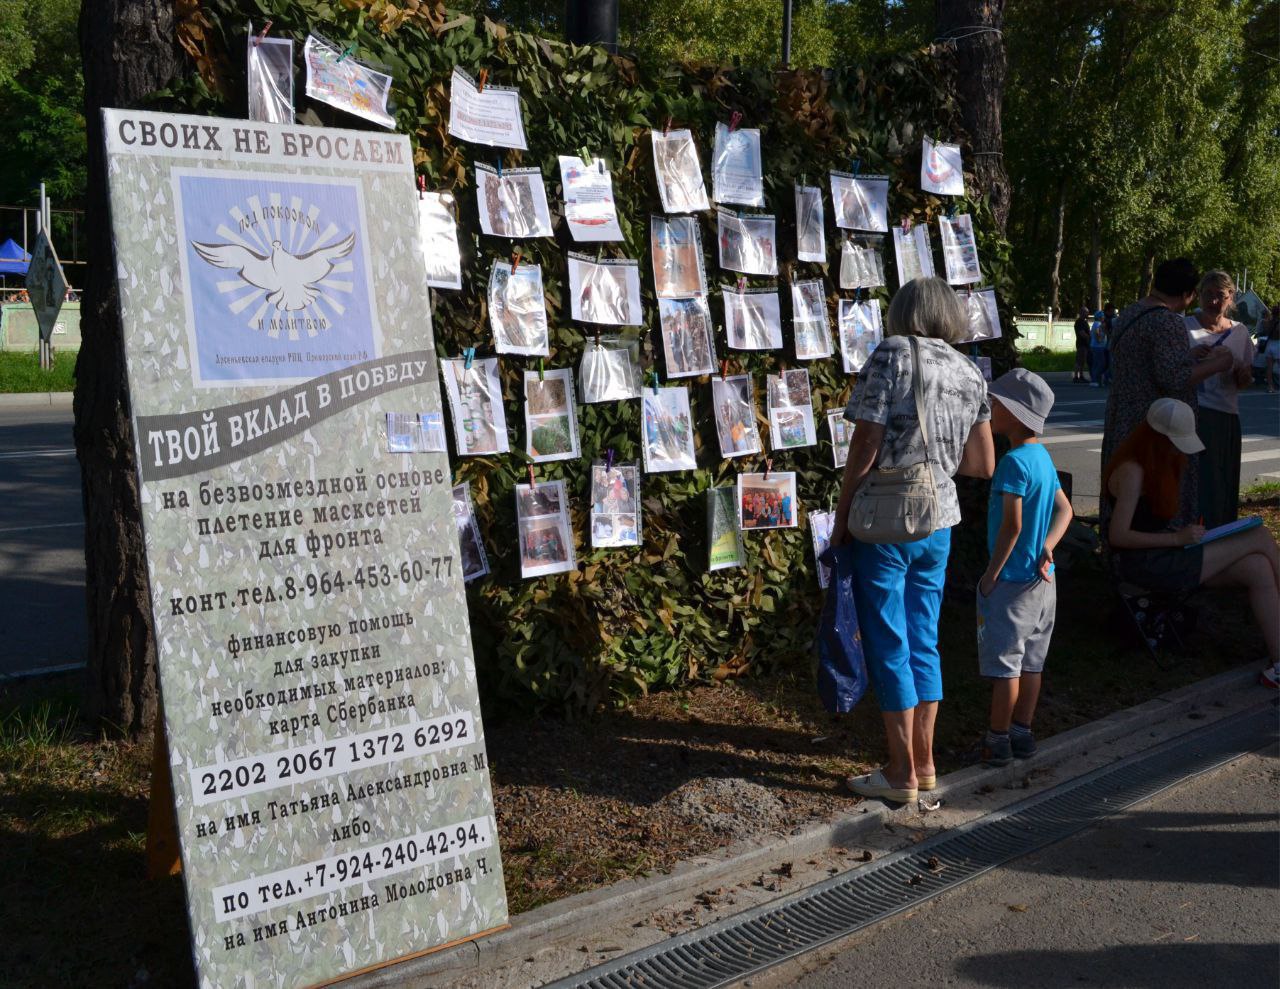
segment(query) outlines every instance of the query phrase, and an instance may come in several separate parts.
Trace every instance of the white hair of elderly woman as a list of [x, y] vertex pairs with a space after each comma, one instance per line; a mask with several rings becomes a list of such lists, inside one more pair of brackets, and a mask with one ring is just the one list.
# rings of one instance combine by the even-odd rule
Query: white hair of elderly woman
[[908, 281], [894, 296], [888, 310], [886, 322], [886, 336], [911, 335], [936, 338], [951, 343], [964, 339], [969, 331], [967, 315], [957, 293], [942, 279], [935, 277], [921, 278]]

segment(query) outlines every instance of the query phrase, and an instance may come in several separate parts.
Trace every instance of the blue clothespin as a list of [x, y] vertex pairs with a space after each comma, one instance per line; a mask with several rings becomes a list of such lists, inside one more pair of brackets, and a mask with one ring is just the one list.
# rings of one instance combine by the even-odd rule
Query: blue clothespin
[[650, 371], [651, 381], [653, 393], [656, 397], [659, 393], [659, 377], [656, 369]]
[[503, 169], [502, 156], [500, 153], [497, 158], [497, 174], [500, 179], [503, 175]]
[[465, 361], [464, 368], [466, 370], [470, 370], [475, 356], [476, 348], [474, 347], [469, 347], [464, 349], [463, 353], [464, 361]]
[[854, 158], [852, 161], [852, 173], [855, 178], [860, 174], [861, 158]]
[[611, 473], [613, 467], [615, 456], [615, 452], [613, 448], [608, 448], [606, 452], [606, 474]]
[[970, 345], [970, 356], [975, 359], [980, 356], [979, 347], [976, 342]]

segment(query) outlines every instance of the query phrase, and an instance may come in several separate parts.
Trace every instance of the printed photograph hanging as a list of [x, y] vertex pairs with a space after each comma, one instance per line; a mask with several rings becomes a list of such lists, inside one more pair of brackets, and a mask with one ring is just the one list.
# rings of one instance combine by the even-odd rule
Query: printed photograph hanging
[[390, 453], [446, 452], [442, 417], [441, 413], [420, 413], [388, 412], [385, 415], [386, 427], [387, 449]]
[[992, 359], [986, 356], [970, 356], [970, 360], [974, 363], [982, 375], [984, 380], [989, 383], [993, 380]]
[[882, 253], [878, 247], [859, 243], [846, 239], [842, 244], [840, 272], [840, 287], [847, 289], [869, 289], [885, 286], [885, 280]]
[[469, 483], [464, 482], [455, 486], [452, 490], [453, 513], [459, 541], [459, 555], [464, 582], [488, 575], [490, 571], [488, 560], [470, 496]]
[[971, 343], [1000, 338], [1002, 334], [997, 302], [994, 290], [989, 288], [978, 290], [966, 290], [957, 293], [967, 313], [969, 330], [968, 335], [957, 343]]
[[344, 58], [344, 50], [315, 35], [308, 35], [304, 47], [304, 59], [306, 67], [306, 96], [393, 130], [397, 124], [385, 109], [393, 77], [370, 69], [348, 52]]
[[781, 349], [782, 343], [779, 296], [775, 289], [747, 289], [741, 292], [729, 287], [722, 287], [721, 293], [724, 306], [726, 335], [729, 347], [740, 350], [758, 350]]
[[568, 508], [563, 481], [540, 481], [535, 485], [517, 484], [515, 488], [522, 578], [528, 578], [572, 571], [576, 566]]
[[247, 61], [246, 82], [248, 94], [248, 120], [281, 124], [293, 124], [295, 120], [293, 59], [294, 45], [292, 39], [265, 36], [260, 32], [255, 33], [250, 26], [247, 42]]
[[833, 352], [824, 282], [820, 279], [793, 282], [791, 286], [793, 313], [792, 321], [797, 359], [808, 360], [830, 357]]
[[922, 153], [921, 190], [941, 195], [964, 196], [964, 189], [961, 149], [957, 144], [935, 143], [926, 135], [923, 139]]
[[514, 238], [552, 237], [553, 232], [541, 169], [534, 167], [505, 169], [500, 173], [493, 167], [482, 162], [476, 162], [477, 201], [482, 232], [487, 235]]
[[712, 325], [709, 307], [704, 297], [675, 299], [659, 299], [660, 321], [666, 367], [666, 378], [676, 378], [707, 374], [714, 370], [715, 357]]
[[639, 342], [638, 338], [609, 335], [586, 340], [579, 368], [580, 399], [587, 404], [634, 399], [640, 397], [641, 377], [639, 362]]
[[738, 525], [735, 487], [724, 486], [708, 488], [708, 512], [707, 523], [709, 558], [709, 570], [714, 571], [745, 565], [745, 549]]
[[727, 459], [761, 452], [762, 447], [756, 424], [752, 378], [749, 374], [712, 378], [712, 395], [715, 419], [722, 458]]
[[435, 288], [457, 290], [462, 288], [461, 264], [454, 210], [454, 197], [449, 193], [433, 193], [419, 192], [419, 228], [427, 274], [428, 285]]
[[566, 224], [574, 240], [578, 242], [618, 241], [623, 239], [617, 216], [611, 176], [603, 159], [595, 158], [586, 163], [581, 157], [561, 155], [559, 161], [564, 196]]
[[474, 359], [468, 369], [464, 359], [445, 359], [440, 362], [453, 419], [457, 454], [461, 456], [489, 455], [509, 452], [507, 428], [498, 373], [497, 358]]
[[773, 275], [777, 274], [776, 220], [773, 216], [740, 214], [718, 208], [717, 213], [719, 256], [719, 264], [722, 269], [757, 275]]
[[635, 464], [614, 464], [610, 470], [605, 462], [596, 459], [592, 466], [591, 544], [593, 548], [636, 546], [641, 545], [640, 485], [639, 470]]
[[580, 455], [571, 370], [524, 371], [526, 453], [535, 462], [549, 462], [575, 458]]
[[572, 318], [577, 321], [613, 325], [640, 325], [643, 320], [640, 295], [639, 264], [633, 259], [605, 259], [598, 261], [586, 255], [570, 253], [568, 257], [568, 271]]
[[687, 387], [682, 386], [642, 389], [642, 417], [644, 464], [645, 471], [651, 473], [696, 469], [696, 461], [693, 442], [693, 431]]
[[696, 146], [691, 131], [684, 129], [665, 132], [651, 131], [655, 171], [660, 197], [665, 213], [688, 213], [706, 210], [709, 206]]
[[517, 88], [490, 84], [481, 90], [474, 79], [462, 68], [455, 66], [452, 73], [450, 87], [450, 112], [448, 130], [451, 136], [473, 143], [505, 148], [527, 149], [519, 92]]
[[830, 568], [821, 562], [822, 555], [830, 545], [831, 536], [834, 524], [835, 516], [833, 512], [818, 511], [808, 513], [808, 518], [814, 550], [815, 563], [820, 588], [826, 590], [830, 579]]
[[978, 284], [982, 278], [970, 214], [959, 214], [952, 218], [942, 215], [938, 217], [947, 283], [954, 285]]
[[447, 444], [445, 438], [443, 412], [424, 412], [418, 414], [419, 440], [419, 447], [421, 452], [436, 452], [447, 453]]
[[927, 225], [919, 224], [904, 230], [902, 226], [895, 227], [893, 231], [896, 264], [900, 287], [915, 279], [925, 277], [934, 277], [935, 273]]
[[796, 491], [796, 476], [794, 472], [771, 472], [767, 473], [746, 473], [738, 475], [738, 517], [739, 529], [743, 531], [776, 528], [792, 528], [797, 526], [796, 518], [798, 506]]
[[651, 219], [651, 253], [655, 292], [659, 298], [687, 298], [707, 295], [701, 237], [697, 218], [688, 216], [665, 217], [654, 215]]
[[883, 339], [882, 317], [878, 300], [859, 301], [840, 299], [838, 314], [838, 330], [840, 337], [844, 372], [848, 374], [860, 372], [871, 354]]
[[877, 232], [888, 232], [887, 212], [889, 179], [885, 176], [855, 176], [849, 173], [831, 172], [830, 179], [836, 226], [842, 229]]
[[831, 438], [833, 457], [833, 467], [838, 468], [844, 468], [847, 462], [848, 454], [854, 428], [854, 424], [845, 419], [843, 409], [827, 411], [826, 416]]
[[764, 205], [763, 179], [760, 134], [758, 129], [731, 128], [723, 123], [717, 122], [715, 130], [712, 169], [713, 199], [718, 203], [730, 203], [759, 207]]
[[816, 434], [808, 371], [804, 369], [784, 370], [780, 375], [767, 375], [767, 397], [771, 444], [773, 450], [792, 449], [816, 444]]
[[541, 270], [539, 265], [520, 263], [514, 268], [508, 262], [494, 261], [488, 288], [488, 305], [490, 325], [494, 335], [497, 352], [521, 355], [549, 355], [548, 330]]
[[826, 263], [826, 252], [824, 206], [821, 188], [796, 184], [795, 189], [795, 201], [798, 260], [807, 262]]

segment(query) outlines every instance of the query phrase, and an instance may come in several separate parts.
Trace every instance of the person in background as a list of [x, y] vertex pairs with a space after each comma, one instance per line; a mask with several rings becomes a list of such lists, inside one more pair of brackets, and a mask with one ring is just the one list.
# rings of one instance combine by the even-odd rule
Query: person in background
[[1088, 308], [1082, 306], [1074, 324], [1075, 342], [1075, 363], [1073, 383], [1084, 383], [1090, 355], [1090, 342], [1091, 334]]
[[1108, 370], [1109, 353], [1104, 321], [1104, 311], [1097, 311], [1094, 315], [1094, 319], [1090, 332], [1090, 387], [1102, 387]]
[[[1269, 314], [1261, 320], [1257, 329], [1258, 345], [1261, 349], [1264, 361], [1264, 375], [1267, 389], [1270, 394], [1276, 391], [1275, 371], [1277, 363], [1280, 363], [1280, 303], [1272, 307]], [[1266, 344], [1261, 343], [1265, 337]]]
[[1230, 369], [1204, 379], [1198, 386], [1197, 432], [1206, 449], [1200, 456], [1199, 506], [1202, 524], [1212, 528], [1235, 520], [1238, 515], [1242, 443], [1238, 391], [1249, 387], [1252, 379], [1251, 360], [1254, 348], [1247, 327], [1228, 316], [1234, 302], [1235, 284], [1227, 273], [1215, 270], [1203, 275], [1198, 287], [1200, 311], [1185, 318], [1193, 354], [1205, 355], [1217, 348], [1229, 350], [1233, 362]]
[[[830, 543], [836, 547], [854, 537], [854, 597], [870, 682], [875, 690], [887, 734], [888, 763], [873, 773], [847, 781], [854, 794], [898, 802], [915, 801], [920, 789], [931, 790], [936, 784], [933, 750], [934, 725], [942, 695], [938, 627], [952, 527], [961, 520], [955, 474], [989, 479], [995, 466], [986, 383], [976, 365], [950, 345], [968, 335], [968, 317], [956, 293], [939, 277], [911, 280], [894, 295], [886, 317], [886, 335], [858, 376], [844, 416], [854, 427]], [[854, 495], [874, 468], [901, 468], [929, 461], [937, 491], [938, 527], [926, 537], [901, 544], [859, 543], [847, 524]], [[927, 451], [923, 444], [915, 397], [911, 338], [916, 338], [923, 375], [923, 409], [926, 416]]]
[[1262, 633], [1269, 656], [1269, 664], [1260, 674], [1261, 683], [1275, 689], [1280, 683], [1280, 551], [1266, 527], [1259, 526], [1203, 544], [1204, 525], [1178, 523], [1182, 475], [1204, 447], [1195, 431], [1195, 415], [1189, 404], [1170, 398], [1161, 398], [1152, 403], [1145, 418], [1116, 449], [1104, 468], [1101, 483], [1104, 501], [1112, 506], [1103, 533], [1119, 577], [1152, 591], [1183, 593], [1202, 587], [1246, 587], [1253, 616]]
[[[1186, 328], [1182, 315], [1195, 296], [1199, 280], [1198, 271], [1188, 259], [1162, 261], [1156, 270], [1151, 294], [1125, 308], [1115, 317], [1111, 342], [1114, 382], [1107, 402], [1100, 464], [1107, 465], [1118, 447], [1144, 419], [1154, 400], [1163, 397], [1175, 398], [1195, 409], [1197, 385], [1204, 379], [1230, 369], [1232, 356], [1219, 347], [1196, 361], [1187, 345]], [[1198, 462], [1193, 459], [1181, 474], [1182, 491], [1179, 511], [1171, 519], [1179, 526], [1198, 518]], [[1109, 508], [1108, 499], [1100, 499], [1101, 529], [1106, 530]]]

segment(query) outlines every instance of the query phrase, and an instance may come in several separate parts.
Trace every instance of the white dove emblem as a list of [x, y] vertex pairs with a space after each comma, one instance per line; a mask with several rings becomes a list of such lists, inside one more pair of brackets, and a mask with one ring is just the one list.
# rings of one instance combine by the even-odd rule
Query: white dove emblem
[[267, 292], [267, 301], [281, 311], [296, 311], [308, 308], [320, 293], [320, 285], [333, 270], [336, 263], [351, 254], [356, 238], [354, 232], [342, 240], [297, 256], [284, 249], [279, 240], [273, 241], [270, 255], [263, 255], [237, 244], [207, 244], [192, 242], [193, 247], [203, 260], [216, 267], [233, 270], [248, 284]]

